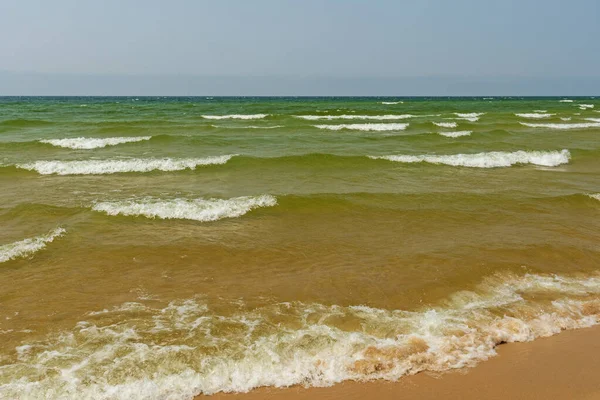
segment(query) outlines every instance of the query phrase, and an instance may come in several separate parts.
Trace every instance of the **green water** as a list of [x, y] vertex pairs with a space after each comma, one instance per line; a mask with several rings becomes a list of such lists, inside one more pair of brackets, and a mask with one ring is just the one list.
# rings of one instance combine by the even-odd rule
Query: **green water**
[[[327, 385], [347, 379], [394, 379], [419, 370], [441, 371], [473, 364], [492, 355], [497, 342], [526, 340], [596, 323], [599, 316], [592, 311], [600, 298], [597, 270], [600, 257], [600, 101], [591, 98], [463, 98], [0, 98], [0, 292], [0, 398], [186, 398], [201, 393], [248, 390], [258, 386]], [[480, 354], [469, 343], [480, 344]]]

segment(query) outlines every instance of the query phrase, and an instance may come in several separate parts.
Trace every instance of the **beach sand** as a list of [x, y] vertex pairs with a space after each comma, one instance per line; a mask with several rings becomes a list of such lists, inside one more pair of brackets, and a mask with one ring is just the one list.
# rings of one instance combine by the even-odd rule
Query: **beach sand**
[[195, 399], [226, 400], [234, 399], [251, 400], [265, 399], [272, 400], [280, 400], [387, 399], [419, 400], [440, 399], [504, 399], [583, 399], [588, 400], [600, 398], [600, 326], [590, 328], [564, 332], [549, 338], [544, 338], [528, 343], [512, 343], [499, 346], [497, 356], [472, 368], [468, 368], [437, 376], [426, 373], [405, 377], [397, 382], [380, 381], [363, 383], [355, 382], [347, 382], [324, 388], [311, 388], [295, 387], [286, 389], [264, 388], [245, 394], [219, 394], [211, 396], [199, 396]]

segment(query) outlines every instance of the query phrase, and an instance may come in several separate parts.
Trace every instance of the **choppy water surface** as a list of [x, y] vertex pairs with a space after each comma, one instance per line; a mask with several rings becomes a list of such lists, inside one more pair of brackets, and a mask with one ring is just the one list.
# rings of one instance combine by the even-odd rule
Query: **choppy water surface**
[[395, 379], [424, 370], [441, 371], [473, 365], [494, 355], [497, 343], [528, 340], [598, 323], [600, 316], [600, 101], [592, 98], [0, 98], [0, 398], [187, 399], [196, 394], [248, 390], [259, 386], [328, 385], [345, 380]]

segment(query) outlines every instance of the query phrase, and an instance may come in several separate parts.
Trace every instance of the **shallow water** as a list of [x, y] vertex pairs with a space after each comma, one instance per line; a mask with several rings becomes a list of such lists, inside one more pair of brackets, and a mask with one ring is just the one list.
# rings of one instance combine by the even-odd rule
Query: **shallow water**
[[347, 379], [393, 379], [422, 370], [440, 371], [472, 365], [493, 355], [496, 343], [530, 339], [596, 323], [600, 315], [600, 218], [600, 102], [592, 98], [491, 98], [1, 98], [0, 109], [0, 313], [0, 398], [188, 398], [196, 394], [248, 390], [256, 386], [327, 385]]

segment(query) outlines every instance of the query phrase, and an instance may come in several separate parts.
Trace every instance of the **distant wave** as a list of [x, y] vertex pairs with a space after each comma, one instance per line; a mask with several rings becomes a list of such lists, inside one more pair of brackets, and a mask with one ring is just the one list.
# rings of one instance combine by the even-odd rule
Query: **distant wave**
[[356, 119], [361, 120], [369, 119], [374, 120], [391, 120], [406, 119], [414, 117], [414, 115], [406, 114], [402, 115], [297, 115], [294, 117], [307, 120], [328, 120], [345, 119], [352, 120]]
[[459, 166], [481, 168], [508, 167], [517, 164], [531, 164], [543, 166], [556, 166], [568, 163], [570, 159], [570, 153], [567, 149], [560, 151], [527, 151], [505, 152], [486, 152], [474, 154], [434, 155], [400, 155], [378, 156], [368, 156], [373, 159], [382, 159], [396, 162], [409, 163], [417, 163], [424, 162], [434, 164], [441, 164], [453, 166]]
[[478, 118], [485, 114], [486, 113], [453, 113], [459, 117], [464, 118]]
[[224, 155], [202, 158], [174, 159], [167, 158], [159, 159], [128, 159], [122, 160], [118, 159], [100, 160], [64, 161], [37, 161], [32, 163], [22, 164], [17, 164], [16, 167], [37, 172], [43, 175], [57, 174], [58, 175], [78, 175], [107, 174], [133, 172], [148, 172], [156, 170], [165, 171], [175, 171], [189, 169], [194, 169], [198, 166], [216, 164], [224, 164], [236, 155]]
[[561, 117], [560, 119], [563, 121], [569, 121], [573, 118], [569, 117]]
[[559, 102], [564, 103], [572, 103], [573, 101], [574, 100], [566, 99], [561, 99], [563, 100], [559, 100]]
[[388, 123], [386, 124], [382, 123], [380, 124], [351, 124], [329, 125], [315, 125], [315, 127], [320, 129], [335, 130], [348, 130], [371, 131], [385, 131], [404, 130], [410, 125], [407, 123]]
[[38, 142], [54, 145], [52, 146], [75, 149], [89, 149], [102, 148], [108, 146], [112, 146], [125, 143], [129, 143], [150, 140], [152, 136], [143, 136], [141, 137], [123, 137], [101, 138], [86, 138], [82, 137], [76, 138], [54, 139], [47, 139], [41, 140]]
[[563, 124], [547, 123], [530, 123], [520, 122], [520, 124], [529, 127], [538, 128], [561, 129], [565, 130], [570, 129], [576, 129], [593, 128], [600, 127], [600, 123], [570, 123], [572, 124], [567, 123]]
[[535, 119], [539, 119], [548, 118], [556, 114], [546, 113], [516, 113], [515, 115], [519, 117], [526, 118]]
[[265, 126], [258, 126], [252, 125], [250, 126], [245, 126], [240, 128], [243, 129], [273, 129], [285, 127], [283, 125]]
[[253, 119], [262, 119], [268, 116], [270, 114], [232, 114], [230, 115], [202, 115], [203, 118], [208, 119], [218, 120], [229, 119], [252, 120]]
[[40, 237], [29, 238], [13, 243], [0, 246], [0, 263], [15, 259], [29, 256], [45, 248], [47, 244], [52, 242], [56, 238], [62, 236], [67, 231], [63, 228], [59, 227], [45, 235], [39, 236]]
[[439, 127], [450, 128], [455, 128], [459, 125], [455, 122], [431, 122], [435, 125]]
[[578, 105], [580, 109], [584, 110], [586, 109], [590, 109], [594, 108], [594, 105], [592, 104], [580, 104]]
[[402, 104], [405, 102], [401, 101], [390, 102], [388, 101], [385, 101], [381, 102], [381, 104], [386, 105], [391, 105]]
[[206, 222], [219, 220], [225, 218], [234, 218], [239, 217], [256, 208], [263, 207], [271, 207], [277, 205], [277, 200], [274, 196], [266, 195], [252, 197], [240, 197], [229, 199], [196, 199], [192, 200], [182, 199], [163, 200], [152, 198], [147, 198], [140, 200], [131, 200], [112, 202], [99, 202], [93, 205], [92, 210], [106, 213], [107, 215], [142, 216], [149, 218], [172, 219], [185, 219]]
[[454, 132], [438, 132], [438, 134], [447, 137], [454, 138], [471, 135], [472, 131], [456, 131]]
[[585, 118], [585, 120], [597, 123], [600, 123], [600, 118]]

